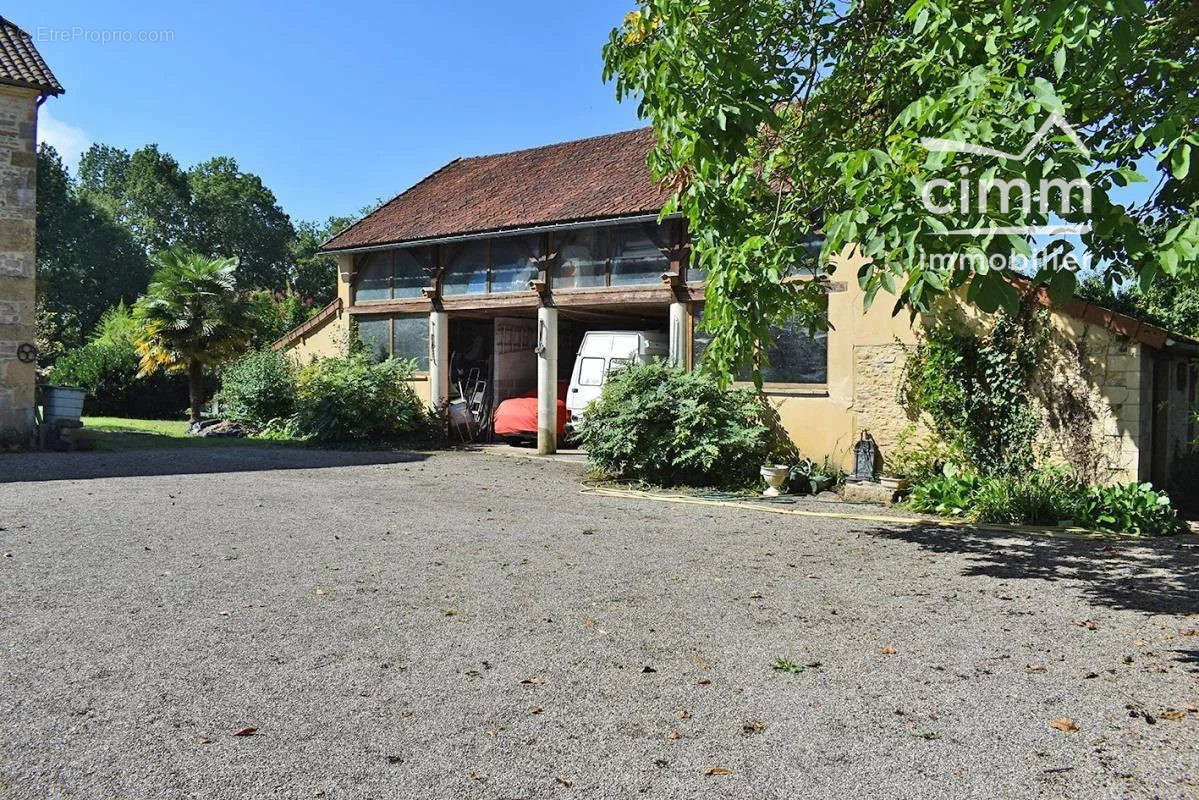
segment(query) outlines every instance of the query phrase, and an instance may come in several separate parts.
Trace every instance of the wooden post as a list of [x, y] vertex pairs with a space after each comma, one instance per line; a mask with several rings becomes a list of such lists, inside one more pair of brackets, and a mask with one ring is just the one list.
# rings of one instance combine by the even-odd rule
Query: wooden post
[[430, 403], [435, 408], [442, 408], [449, 404], [449, 345], [448, 314], [443, 311], [432, 311], [430, 315], [430, 356], [429, 363]]
[[669, 357], [671, 365], [677, 368], [686, 368], [686, 354], [687, 304], [676, 298], [669, 306]]
[[557, 453], [557, 429], [558, 425], [557, 412], [558, 389], [557, 380], [558, 366], [557, 362], [558, 348], [558, 309], [542, 305], [538, 310], [538, 333], [537, 346], [538, 368], [538, 455], [546, 455]]

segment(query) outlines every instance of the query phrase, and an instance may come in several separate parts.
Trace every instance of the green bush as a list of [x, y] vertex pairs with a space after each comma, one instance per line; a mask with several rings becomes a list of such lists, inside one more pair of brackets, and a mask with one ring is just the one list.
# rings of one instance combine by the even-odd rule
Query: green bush
[[664, 485], [682, 485], [739, 488], [755, 483], [771, 448], [756, 396], [747, 390], [721, 388], [713, 377], [700, 372], [690, 373], [659, 362], [645, 365], [634, 364], [610, 376], [600, 396], [588, 409], [579, 432], [591, 465], [600, 472], [625, 479]]
[[250, 352], [222, 370], [222, 384], [218, 400], [227, 407], [226, 417], [261, 427], [273, 419], [290, 417], [294, 408], [296, 372], [292, 362], [284, 353], [267, 348]]
[[1053, 525], [1069, 521], [1081, 527], [1108, 532], [1150, 536], [1171, 535], [1185, 530], [1167, 495], [1155, 491], [1150, 484], [1125, 484], [1109, 486], [1086, 486], [1064, 470], [1046, 468], [1018, 476], [984, 477], [949, 465], [943, 472], [914, 485], [907, 504], [914, 510], [946, 516], [964, 517], [982, 523], [1004, 524]]
[[942, 471], [914, 484], [907, 504], [916, 511], [946, 516], [969, 516], [973, 513], [976, 498], [983, 481], [976, 473], [947, 464]]
[[1077, 521], [1080, 525], [1101, 530], [1152, 536], [1177, 534], [1185, 531], [1186, 527], [1179, 519], [1168, 495], [1157, 491], [1148, 483], [1130, 483], [1117, 485], [1089, 487], [1080, 503]]
[[972, 517], [986, 523], [1055, 525], [1067, 521], [1077, 522], [1079, 507], [1085, 487], [1064, 470], [1046, 468], [1018, 476], [1002, 476], [983, 480], [973, 501]]
[[885, 456], [885, 474], [902, 477], [914, 482], [921, 482], [940, 474], [945, 464], [960, 462], [962, 454], [935, 435], [928, 434], [918, 438], [916, 424], [908, 425], [898, 436], [894, 446]]
[[346, 356], [320, 359], [300, 370], [297, 377], [293, 415], [288, 424], [290, 434], [297, 437], [329, 442], [353, 442], [393, 441], [418, 431], [428, 418], [423, 405], [408, 383], [415, 369], [415, 362], [389, 359], [375, 365], [363, 350], [355, 350]]
[[59, 357], [50, 376], [50, 382], [56, 385], [75, 386], [86, 390], [85, 413], [90, 415], [153, 419], [176, 419], [188, 405], [188, 391], [185, 376], [160, 374], [139, 377], [139, 358], [133, 345], [130, 341], [98, 338]]

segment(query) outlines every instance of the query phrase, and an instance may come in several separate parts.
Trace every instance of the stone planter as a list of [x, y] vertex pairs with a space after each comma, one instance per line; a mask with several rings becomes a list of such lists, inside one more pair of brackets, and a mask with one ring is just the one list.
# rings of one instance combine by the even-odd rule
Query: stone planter
[[790, 467], [786, 465], [765, 465], [760, 469], [760, 474], [767, 483], [768, 487], [762, 494], [766, 497], [778, 497], [781, 493], [781, 488], [788, 478], [790, 474]]
[[909, 480], [906, 478], [891, 476], [884, 476], [879, 480], [882, 487], [894, 492], [903, 492], [908, 490], [910, 485]]

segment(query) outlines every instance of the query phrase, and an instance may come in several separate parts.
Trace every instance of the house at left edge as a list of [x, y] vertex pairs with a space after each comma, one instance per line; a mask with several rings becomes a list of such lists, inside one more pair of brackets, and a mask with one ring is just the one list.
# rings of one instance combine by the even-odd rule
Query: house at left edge
[[0, 439], [21, 439], [31, 434], [34, 418], [37, 349], [35, 343], [37, 117], [40, 106], [48, 97], [62, 95], [63, 87], [37, 51], [28, 32], [0, 16]]

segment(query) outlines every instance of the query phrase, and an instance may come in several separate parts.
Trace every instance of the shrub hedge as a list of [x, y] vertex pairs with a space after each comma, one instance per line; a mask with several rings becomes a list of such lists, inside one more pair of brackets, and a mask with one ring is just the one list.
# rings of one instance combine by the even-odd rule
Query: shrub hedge
[[670, 486], [679, 485], [738, 488], [757, 482], [759, 470], [770, 452], [769, 439], [756, 396], [747, 390], [721, 388], [713, 378], [701, 372], [689, 373], [658, 362], [631, 365], [610, 376], [597, 400], [587, 410], [579, 432], [592, 466], [599, 472], [620, 478]]
[[228, 418], [262, 427], [272, 420], [290, 417], [294, 409], [296, 370], [287, 354], [267, 348], [251, 352], [226, 367], [222, 372], [222, 385], [218, 396]]

